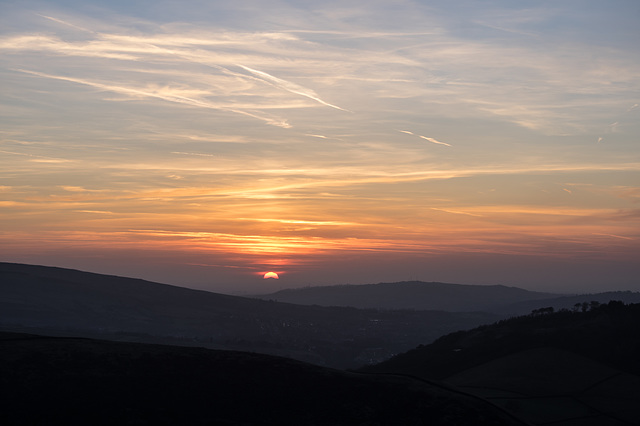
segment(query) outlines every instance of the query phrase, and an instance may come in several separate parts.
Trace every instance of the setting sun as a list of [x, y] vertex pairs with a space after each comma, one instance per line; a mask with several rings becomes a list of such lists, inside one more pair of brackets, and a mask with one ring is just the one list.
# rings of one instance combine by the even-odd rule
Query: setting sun
[[273, 272], [268, 272], [266, 273], [265, 273], [263, 278], [265, 279], [269, 279], [271, 278], [275, 279], [279, 279], [279, 277], [277, 273]]

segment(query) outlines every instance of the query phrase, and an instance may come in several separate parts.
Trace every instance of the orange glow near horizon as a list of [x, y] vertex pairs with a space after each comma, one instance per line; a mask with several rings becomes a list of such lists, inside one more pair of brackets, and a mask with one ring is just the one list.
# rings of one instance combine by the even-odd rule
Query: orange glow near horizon
[[[1, 110], [6, 112], [0, 131], [0, 260], [30, 263], [64, 261], [122, 267], [143, 277], [167, 267], [206, 280], [254, 281], [268, 272], [286, 271], [286, 280], [349, 275], [377, 276], [376, 267], [402, 279], [415, 269], [426, 279], [440, 267], [443, 275], [472, 267], [446, 259], [526, 259], [552, 276], [560, 262], [578, 275], [597, 265], [603, 281], [637, 282], [640, 251], [639, 50], [622, 27], [603, 38], [600, 30], [622, 22], [635, 30], [632, 7], [595, 4], [577, 17], [571, 5], [504, 6], [509, 1], [469, 6], [463, 17], [453, 13], [444, 0], [433, 2], [428, 10], [406, 1], [389, 11], [378, 4], [367, 9], [355, 28], [334, 4], [295, 2], [248, 9], [230, 2], [228, 14], [195, 4], [180, 15], [163, 1], [151, 12], [133, 11], [126, 2], [100, 2], [106, 13], [97, 14], [90, 0], [77, 9], [9, 1], [3, 10], [13, 25], [0, 27]], [[468, 269], [470, 278], [502, 276], [499, 261], [491, 271]], [[526, 36], [515, 34], [524, 13], [537, 18], [527, 21]], [[474, 34], [459, 30], [472, 24]]]

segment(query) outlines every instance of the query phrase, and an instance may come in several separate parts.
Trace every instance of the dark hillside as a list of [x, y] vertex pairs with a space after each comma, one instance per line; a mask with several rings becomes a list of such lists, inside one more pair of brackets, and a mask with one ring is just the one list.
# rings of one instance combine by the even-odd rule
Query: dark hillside
[[102, 341], [87, 339], [45, 337], [21, 334], [0, 333], [0, 424], [7, 425], [243, 425], [512, 425], [519, 424], [489, 404], [408, 378], [355, 374], [315, 366], [283, 358], [249, 353]]
[[470, 393], [489, 400], [533, 424], [542, 425], [573, 426], [604, 425], [619, 426], [640, 424], [640, 363], [640, 304], [625, 305], [621, 302], [610, 302], [604, 305], [588, 304], [574, 306], [575, 312], [567, 311], [552, 314], [550, 309], [540, 309], [530, 315], [443, 336], [432, 344], [420, 347], [365, 370], [437, 379]]
[[611, 302], [583, 312], [564, 311], [555, 313], [538, 312], [534, 314], [501, 321], [492, 325], [481, 326], [468, 331], [460, 331], [441, 337], [430, 345], [422, 346], [377, 365], [369, 367], [366, 371], [389, 371], [406, 373], [433, 379], [443, 379], [463, 370], [482, 364], [496, 358], [525, 350], [543, 347], [552, 347], [570, 351], [633, 374], [640, 374], [640, 365], [637, 361], [640, 357], [640, 304], [625, 305], [620, 302]]

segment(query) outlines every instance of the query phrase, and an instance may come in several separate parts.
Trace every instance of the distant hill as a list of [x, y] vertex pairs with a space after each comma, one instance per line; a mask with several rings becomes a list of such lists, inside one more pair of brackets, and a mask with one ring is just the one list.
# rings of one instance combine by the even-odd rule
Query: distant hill
[[422, 346], [377, 365], [365, 368], [369, 372], [411, 375], [427, 379], [437, 379], [476, 395], [490, 400], [533, 424], [576, 425], [617, 425], [640, 424], [640, 417], [637, 408], [640, 403], [640, 366], [637, 361], [640, 357], [640, 304], [625, 305], [620, 301], [600, 305], [595, 303], [578, 307], [573, 311], [567, 310], [555, 313], [544, 309], [529, 315], [443, 336], [431, 344]]
[[522, 424], [486, 402], [434, 385], [404, 377], [357, 374], [319, 367], [283, 358], [249, 353], [142, 344], [112, 342], [88, 339], [46, 337], [24, 334], [0, 333], [0, 424], [7, 425], [235, 425], [443, 425], [484, 425], [507, 426]]
[[450, 332], [474, 327], [501, 318], [491, 314], [412, 311], [368, 310], [301, 306], [219, 294], [127, 278], [96, 274], [66, 269], [22, 264], [0, 263], [0, 326], [8, 331], [24, 331], [42, 334], [94, 337], [117, 340], [200, 346], [218, 349], [233, 349], [275, 354], [338, 368], [355, 367], [382, 360]]
[[360, 285], [344, 285], [320, 287], [311, 287], [283, 290], [270, 294], [255, 296], [262, 299], [307, 305], [334, 306], [349, 306], [359, 308], [407, 309], [424, 310], [441, 310], [455, 312], [486, 311], [491, 312], [515, 303], [544, 299], [557, 298], [557, 294], [528, 291], [520, 288], [497, 285], [469, 285], [414, 281]]

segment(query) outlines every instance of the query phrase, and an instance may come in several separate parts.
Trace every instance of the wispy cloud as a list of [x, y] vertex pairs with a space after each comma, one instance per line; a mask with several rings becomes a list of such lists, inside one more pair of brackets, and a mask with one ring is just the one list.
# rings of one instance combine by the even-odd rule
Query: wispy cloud
[[58, 163], [62, 163], [71, 162], [72, 160], [61, 158], [57, 158], [39, 155], [28, 153], [16, 152], [10, 151], [0, 150], [0, 153], [29, 157], [29, 160], [33, 162], [43, 162]]
[[354, 222], [336, 221], [317, 221], [294, 219], [279, 219], [257, 218], [237, 218], [237, 220], [241, 220], [261, 222], [266, 223], [280, 223], [285, 224], [304, 225], [327, 226], [357, 226], [362, 225]]
[[[598, 54], [604, 59], [586, 68], [577, 52], [584, 46], [549, 46], [550, 52], [542, 55], [533, 45], [523, 41], [519, 47], [511, 43], [505, 45], [455, 37], [433, 18], [434, 31], [383, 31], [361, 28], [345, 32], [344, 28], [241, 32], [225, 29], [206, 31], [194, 26], [182, 26], [179, 31], [171, 26], [160, 27], [149, 33], [136, 33], [112, 27], [112, 32], [95, 32], [48, 14], [42, 18], [83, 31], [89, 36], [85, 39], [66, 40], [46, 34], [7, 36], [0, 40], [0, 48], [9, 52], [40, 51], [44, 53], [118, 61], [133, 61], [147, 65], [147, 73], [161, 64], [174, 64], [174, 77], [183, 78], [186, 63], [207, 65], [239, 79], [233, 82], [227, 81], [218, 87], [248, 96], [270, 99], [267, 94], [245, 84], [250, 76], [277, 89], [306, 98], [322, 105], [346, 111], [308, 87], [276, 76], [295, 75], [297, 79], [313, 80], [324, 92], [347, 95], [352, 105], [366, 107], [372, 103], [385, 109], [385, 100], [395, 97], [419, 100], [418, 107], [439, 104], [443, 114], [450, 109], [460, 114], [463, 106], [473, 106], [474, 115], [484, 112], [527, 128], [549, 134], [583, 133], [596, 125], [592, 119], [594, 111], [599, 111], [603, 101], [599, 94], [608, 93], [610, 98], [627, 99], [629, 91], [615, 89], [625, 84], [614, 84], [604, 76], [616, 75], [618, 80], [632, 83], [638, 73], [613, 50], [601, 50]], [[548, 13], [541, 14], [537, 8], [534, 19], [519, 15], [521, 11], [485, 16], [472, 21], [503, 29], [520, 28], [521, 23], [535, 26], [549, 19]], [[345, 48], [341, 45], [352, 39], [362, 40], [362, 49]], [[383, 55], [375, 47], [379, 40], [392, 47]], [[583, 93], [579, 102], [569, 100], [572, 93]], [[118, 70], [123, 64], [110, 63], [106, 68]], [[531, 84], [547, 89], [534, 91], [526, 90]], [[229, 70], [236, 65], [251, 75]], [[357, 87], [344, 83], [358, 81]], [[429, 84], [421, 84], [426, 77]]]
[[631, 240], [631, 241], [635, 240], [635, 238], [624, 236], [617, 235], [613, 234], [601, 233], [592, 233], [592, 235], [603, 236], [609, 237], [626, 240]]
[[284, 128], [290, 128], [291, 126], [286, 120], [274, 117], [270, 117], [257, 113], [244, 111], [231, 106], [227, 106], [216, 104], [203, 100], [192, 98], [175, 93], [167, 93], [160, 89], [136, 88], [102, 83], [84, 79], [55, 75], [29, 70], [17, 69], [17, 71], [41, 77], [66, 81], [89, 86], [103, 90], [109, 91], [122, 94], [136, 98], [153, 98], [175, 103], [183, 104], [195, 107], [220, 110], [223, 110], [251, 117], [265, 122], [271, 125]]
[[440, 211], [448, 213], [455, 214], [465, 215], [477, 217], [482, 217], [482, 215], [480, 214], [472, 213], [464, 211], [455, 210], [440, 208], [436, 208], [432, 207], [431, 210]]
[[91, 210], [77, 210], [75, 211], [81, 213], [98, 214], [113, 215], [114, 213], [110, 211]]
[[216, 155], [209, 154], [203, 153], [188, 152], [184, 152], [174, 151], [175, 152], [171, 152], [171, 154], [182, 155], [196, 156], [205, 157], [216, 157]]

